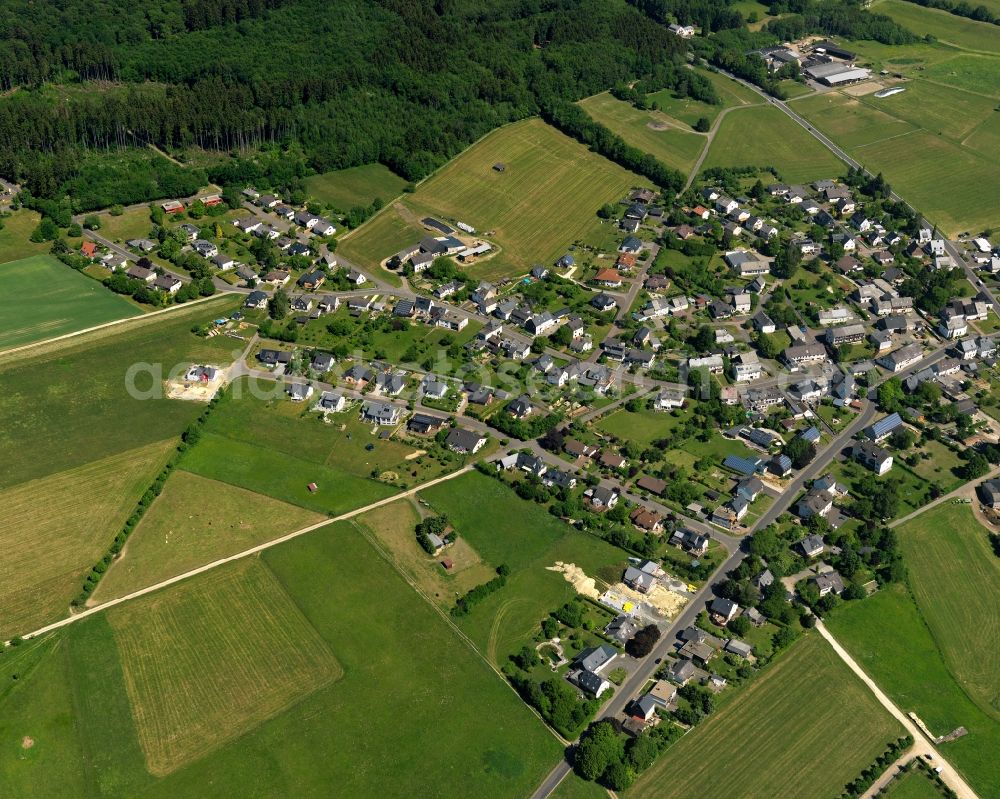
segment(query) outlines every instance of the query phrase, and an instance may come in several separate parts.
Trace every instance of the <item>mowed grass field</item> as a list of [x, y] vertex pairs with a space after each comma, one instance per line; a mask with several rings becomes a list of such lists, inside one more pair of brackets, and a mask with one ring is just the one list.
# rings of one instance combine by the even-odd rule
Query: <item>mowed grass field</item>
[[[0, 488], [68, 469], [178, 435], [205, 407], [197, 403], [130, 395], [125, 382], [131, 366], [138, 364], [163, 365], [163, 378], [175, 367], [202, 361], [224, 366], [232, 361], [239, 342], [221, 336], [208, 340], [192, 335], [190, 327], [231, 311], [239, 302], [230, 298], [222, 298], [152, 318], [142, 318], [53, 345], [42, 344], [26, 358], [23, 352], [0, 360]], [[159, 386], [149, 375], [136, 377], [135, 386], [144, 391]]]
[[713, 122], [724, 108], [762, 103], [761, 99], [755, 92], [716, 72], [704, 70], [695, 70], [701, 75], [707, 78], [714, 86], [722, 103], [717, 105], [702, 102], [689, 97], [675, 97], [671, 90], [665, 89], [649, 95], [648, 99], [656, 103], [662, 113], [693, 127], [702, 116]]
[[[980, 230], [1000, 222], [1000, 164], [993, 155], [997, 128], [996, 99], [924, 80], [920, 71], [906, 86], [906, 91], [881, 100], [870, 94], [857, 98], [835, 91], [793, 102], [794, 108], [847, 150], [869, 170], [883, 172], [894, 188], [908, 201], [949, 234]], [[977, 191], [969, 191], [969, 185], [977, 185]]]
[[101, 556], [168, 457], [175, 442], [165, 441], [147, 445], [0, 491], [4, 520], [0, 527], [0, 547], [3, 578], [0, 582], [0, 640], [29, 632], [68, 613], [69, 603], [79, 592], [85, 575]]
[[997, 98], [1000, 94], [1000, 57], [996, 57], [977, 54], [962, 54], [926, 67], [923, 71], [922, 78]]
[[30, 241], [30, 235], [40, 222], [40, 216], [37, 212], [26, 209], [22, 209], [0, 216], [0, 260], [0, 264], [37, 255], [47, 254], [52, 246], [48, 242], [36, 243]]
[[269, 571], [256, 559], [246, 559], [199, 577], [175, 591], [157, 593], [109, 611], [108, 617], [120, 649], [126, 687], [139, 740], [152, 775], [163, 776], [247, 731], [344, 673], [333, 654]]
[[941, 751], [981, 795], [993, 795], [1000, 782], [1000, 763], [993, 754], [1000, 749], [1000, 724], [969, 697], [949, 670], [939, 646], [905, 585], [892, 585], [862, 602], [847, 603], [826, 619], [827, 627], [903, 712], [915, 711], [936, 735], [943, 735], [963, 725], [970, 734], [941, 746]]
[[[232, 564], [222, 571], [219, 584], [213, 572], [146, 598], [151, 607], [128, 603], [80, 622], [41, 642], [53, 645], [22, 668], [20, 681], [3, 680], [0, 690], [0, 769], [6, 794], [29, 799], [142, 796], [151, 799], [228, 799], [232, 797], [331, 796], [356, 796], [508, 799], [529, 794], [560, 756], [563, 748], [504, 682], [348, 523], [271, 549], [258, 561]], [[173, 732], [197, 699], [202, 703], [194, 724], [203, 716], [216, 719], [217, 728], [196, 730], [201, 742]], [[164, 769], [184, 762], [162, 777], [149, 773], [146, 746]], [[25, 734], [35, 738], [30, 750], [20, 748]]]
[[[628, 189], [649, 182], [615, 165], [535, 117], [506, 126], [487, 135], [418, 186], [416, 192], [400, 200], [341, 241], [339, 251], [348, 259], [372, 268], [403, 246], [428, 234], [418, 223], [427, 214], [468, 223], [481, 232], [494, 231], [490, 237], [503, 251], [492, 258], [466, 268], [474, 276], [489, 279], [526, 273], [534, 263], [552, 264], [573, 243], [601, 224], [595, 213], [603, 204], [621, 199]], [[491, 168], [500, 161], [507, 166], [502, 174]]]
[[737, 701], [730, 702], [673, 745], [624, 795], [630, 799], [725, 797], [729, 799], [756, 799], [767, 796], [808, 799], [824, 796], [839, 796], [844, 784], [853, 779], [883, 751], [886, 745], [904, 732], [820, 636], [809, 633], [743, 690]]
[[533, 636], [543, 618], [575, 595], [575, 590], [562, 574], [548, 569], [558, 561], [575, 564], [594, 577], [599, 569], [620, 565], [624, 572], [626, 556], [624, 552], [591, 535], [580, 532], [552, 516], [536, 504], [520, 499], [511, 488], [487, 476], [473, 472], [420, 492], [420, 498], [429, 503], [431, 512], [446, 514], [458, 533], [492, 570], [504, 563], [512, 570], [506, 585], [476, 605], [470, 614], [459, 620], [459, 625], [491, 662], [500, 665]]
[[70, 268], [50, 255], [37, 255], [15, 261], [0, 264], [0, 316], [4, 321], [0, 334], [0, 350], [54, 337], [111, 321], [139, 314], [139, 309], [121, 296], [113, 293], [97, 282]]
[[808, 133], [779, 110], [772, 107], [753, 107], [738, 109], [728, 114], [721, 123], [703, 164], [704, 168], [734, 166], [775, 166], [784, 180], [793, 183], [807, 182], [824, 178], [835, 178], [845, 173], [847, 167]]
[[122, 555], [107, 572], [92, 597], [92, 602], [98, 604], [164, 580], [220, 558], [231, 555], [322, 520], [324, 516], [241, 488], [176, 469], [168, 479], [161, 494], [155, 501], [132, 534]]
[[977, 521], [969, 505], [949, 504], [940, 505], [918, 516], [897, 529], [908, 567], [912, 592], [949, 669], [965, 691], [987, 713], [1000, 723], [1000, 561], [994, 556], [987, 537], [988, 531]]
[[891, 784], [891, 788], [886, 795], [894, 799], [941, 799], [942, 793], [928, 777], [915, 768], [898, 778]]
[[370, 164], [319, 174], [305, 179], [307, 193], [322, 203], [331, 205], [345, 212], [356, 206], [368, 206], [377, 198], [387, 203], [401, 193], [408, 182], [381, 164]]
[[654, 156], [667, 165], [686, 173], [690, 170], [707, 141], [707, 136], [694, 132], [689, 126], [679, 122], [658, 111], [642, 111], [606, 92], [580, 101], [579, 105], [596, 121], [620, 136], [629, 144]]
[[[996, 26], [972, 20], [935, 9], [927, 8], [901, 0], [878, 0], [872, 7], [877, 13], [886, 14], [916, 34], [921, 35], [931, 34], [940, 41], [967, 50], [991, 53], [1000, 53], [1000, 39], [996, 32]], [[986, 0], [985, 4], [994, 3], [994, 10], [1000, 10], [996, 7], [995, 0]]]

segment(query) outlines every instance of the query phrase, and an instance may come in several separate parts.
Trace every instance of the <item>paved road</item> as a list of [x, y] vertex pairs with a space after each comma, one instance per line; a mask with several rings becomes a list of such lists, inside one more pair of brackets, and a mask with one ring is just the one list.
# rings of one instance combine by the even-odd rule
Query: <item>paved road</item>
[[865, 684], [884, 708], [901, 724], [914, 739], [914, 751], [921, 756], [930, 756], [934, 765], [940, 768], [940, 775], [947, 785], [962, 799], [980, 799], [977, 795], [953, 767], [943, 758], [929, 739], [885, 694], [827, 629], [822, 621], [818, 619], [816, 628], [822, 637], [827, 640], [837, 654]]

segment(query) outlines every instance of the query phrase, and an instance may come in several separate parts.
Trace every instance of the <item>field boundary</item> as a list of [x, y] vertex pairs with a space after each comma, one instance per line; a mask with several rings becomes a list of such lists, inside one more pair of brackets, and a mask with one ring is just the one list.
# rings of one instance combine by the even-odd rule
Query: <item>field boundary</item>
[[3, 350], [0, 350], [0, 359], [31, 349], [46, 345], [56, 344], [63, 341], [116, 326], [120, 326], [130, 322], [143, 323], [158, 316], [190, 308], [199, 304], [219, 299], [227, 296], [233, 292], [222, 292], [208, 297], [199, 298], [191, 301], [131, 317], [127, 317], [58, 336]]
[[499, 677], [505, 686], [517, 696], [518, 700], [534, 714], [541, 722], [544, 728], [554, 736], [563, 746], [569, 746], [571, 742], [564, 738], [547, 724], [537, 710], [525, 702], [506, 678], [496, 667], [478, 648], [469, 636], [459, 628], [444, 610], [435, 604], [425, 592], [407, 578], [406, 574], [399, 568], [395, 559], [364, 527], [352, 518], [350, 524], [357, 529], [379, 556], [388, 563], [391, 567], [410, 587], [417, 594], [438, 614], [453, 631], [474, 653], [493, 672]]
[[[455, 471], [414, 487], [405, 491], [334, 517], [321, 521], [242, 551], [233, 555], [221, 558], [196, 568], [117, 598], [84, 610], [20, 636], [23, 640], [30, 640], [47, 633], [70, 625], [93, 615], [215, 569], [228, 563], [246, 558], [329, 525], [350, 519], [361, 514], [412, 495], [440, 483], [448, 481], [473, 470], [471, 463]], [[10, 641], [4, 643], [9, 645]]]

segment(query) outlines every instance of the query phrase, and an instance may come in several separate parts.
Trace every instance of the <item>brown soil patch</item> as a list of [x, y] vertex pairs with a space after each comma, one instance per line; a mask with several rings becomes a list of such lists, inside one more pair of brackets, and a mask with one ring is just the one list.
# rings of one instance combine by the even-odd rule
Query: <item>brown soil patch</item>
[[545, 569], [561, 573], [564, 577], [574, 588], [579, 593], [594, 599], [599, 599], [600, 593], [597, 588], [595, 579], [587, 576], [585, 572], [579, 567], [572, 563], [565, 563], [561, 561], [557, 561], [554, 565]]
[[664, 131], [670, 129], [671, 126], [661, 121], [651, 121], [647, 123], [647, 127], [655, 131]]

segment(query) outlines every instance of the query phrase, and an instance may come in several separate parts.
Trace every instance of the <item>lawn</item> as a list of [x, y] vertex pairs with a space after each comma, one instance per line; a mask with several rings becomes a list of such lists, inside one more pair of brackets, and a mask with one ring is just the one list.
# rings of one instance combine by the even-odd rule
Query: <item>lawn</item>
[[[191, 324], [204, 322], [235, 308], [236, 300], [225, 298], [151, 318], [137, 320], [53, 345], [41, 345], [29, 360], [19, 356], [0, 360], [0, 488], [72, 468], [178, 435], [205, 407], [197, 403], [130, 395], [126, 388], [126, 374], [134, 364], [162, 365], [164, 378], [174, 367], [193, 362], [230, 363], [236, 341], [221, 336], [208, 340], [191, 334]], [[160, 385], [148, 375], [136, 377], [135, 386], [145, 391]]]
[[1000, 782], [1000, 764], [992, 754], [1000, 749], [1000, 725], [972, 701], [947, 668], [940, 649], [905, 586], [894, 584], [862, 602], [849, 602], [828, 616], [827, 627], [903, 712], [915, 711], [936, 735], [942, 735], [964, 725], [970, 734], [942, 746], [941, 753], [962, 772], [973, 788], [989, 796]]
[[107, 618], [115, 633], [137, 734], [150, 773], [161, 777], [229, 742], [344, 674], [329, 648], [267, 568], [257, 559], [245, 559], [194, 579], [175, 590], [153, 594], [109, 611]]
[[672, 431], [685, 422], [690, 416], [690, 411], [682, 410], [676, 418], [673, 412], [661, 412], [644, 409], [634, 413], [622, 408], [600, 418], [596, 423], [597, 428], [623, 441], [632, 441], [643, 447], [648, 447], [655, 440], [669, 437]]
[[923, 7], [901, 0], [880, 0], [873, 7], [874, 11], [887, 15], [918, 35], [931, 34], [940, 41], [963, 49], [991, 53], [1000, 53], [1000, 38], [996, 33], [995, 26], [971, 20], [942, 11]]
[[[132, 239], [143, 238], [149, 238], [153, 227], [153, 223], [150, 217], [150, 208], [146, 204], [126, 209], [121, 215], [115, 215], [105, 212], [98, 214], [101, 228], [97, 231], [103, 238], [122, 243]], [[194, 222], [201, 225], [203, 220]]]
[[[334, 516], [392, 495], [397, 489], [384, 483], [354, 475], [273, 449], [213, 434], [205, 434], [195, 447], [187, 452], [182, 462], [183, 468], [201, 476], [227, 483], [317, 512]], [[308, 487], [312, 483], [318, 484], [315, 491], [310, 491]]]
[[305, 179], [307, 193], [320, 202], [332, 206], [345, 212], [356, 206], [368, 206], [377, 198], [386, 203], [401, 194], [407, 182], [383, 165], [376, 163], [323, 173]]
[[941, 799], [943, 792], [933, 783], [929, 777], [917, 768], [912, 768], [892, 782], [891, 787], [886, 795], [892, 799]]
[[38, 212], [22, 209], [5, 215], [0, 215], [0, 263], [26, 258], [35, 255], [47, 254], [52, 247], [48, 242], [36, 243], [30, 241], [30, 236], [41, 220]]
[[955, 451], [941, 442], [929, 439], [918, 451], [926, 453], [931, 456], [926, 459], [921, 457], [914, 466], [908, 467], [920, 477], [928, 481], [938, 483], [944, 493], [948, 493], [959, 485], [963, 481], [951, 471], [962, 463]]
[[903, 731], [879, 705], [866, 688], [820, 637], [809, 633], [742, 690], [737, 702], [732, 700], [675, 744], [625, 793], [625, 797], [663, 797], [666, 785], [672, 799], [715, 797], [756, 799], [763, 796], [802, 797], [838, 796], [844, 784], [858, 776]]
[[553, 799], [607, 799], [608, 795], [607, 791], [596, 783], [579, 778], [575, 773], [571, 772], [558, 786], [552, 795]]
[[506, 586], [475, 606], [470, 614], [458, 623], [491, 662], [501, 664], [531, 638], [543, 617], [574, 596], [576, 592], [560, 573], [546, 569], [559, 561], [575, 564], [594, 577], [598, 570], [613, 565], [624, 565], [626, 553], [593, 536], [578, 531], [547, 513], [543, 507], [517, 497], [513, 490], [496, 480], [474, 472], [422, 491], [420, 496], [434, 512], [446, 514], [457, 531], [492, 568], [505, 563], [511, 570]]
[[167, 458], [173, 442], [167, 441], [150, 444], [2, 490], [0, 496], [5, 518], [0, 528], [0, 549], [2, 553], [4, 578], [0, 583], [0, 640], [30, 631], [67, 614], [70, 601], [79, 593], [84, 576], [105, 551]]
[[626, 102], [617, 99], [608, 92], [582, 100], [580, 104], [593, 119], [621, 137], [629, 144], [654, 156], [667, 165], [686, 173], [690, 170], [706, 144], [706, 136], [694, 132], [688, 125], [677, 122], [659, 111], [643, 111]]
[[[405, 197], [342, 240], [339, 250], [346, 258], [370, 267], [427, 234], [418, 224], [426, 212], [452, 221], [461, 220], [481, 232], [492, 231], [489, 238], [500, 246], [500, 254], [466, 270], [478, 278], [491, 279], [524, 273], [535, 263], [551, 264], [573, 243], [601, 224], [595, 213], [603, 204], [621, 199], [630, 187], [649, 183], [596, 154], [535, 117], [494, 130], [418, 186], [415, 193]], [[498, 161], [506, 164], [503, 173], [491, 169]]]
[[945, 503], [929, 510], [897, 529], [910, 574], [910, 585], [919, 610], [925, 619], [949, 669], [967, 694], [988, 714], [1000, 723], [1000, 684], [997, 679], [997, 654], [1000, 642], [1000, 561], [995, 557], [989, 544], [986, 529], [978, 522], [970, 506]]
[[735, 166], [775, 166], [784, 180], [790, 182], [807, 182], [823, 178], [834, 178], [844, 174], [846, 167], [821, 144], [778, 109], [771, 107], [753, 107], [730, 112], [722, 122], [704, 163], [703, 168]]
[[234, 554], [322, 520], [324, 516], [230, 485], [177, 469], [171, 474], [161, 494], [155, 501], [131, 536], [123, 555], [108, 571], [93, 596], [94, 603], [100, 603], [156, 583], [220, 558]]
[[140, 310], [121, 296], [113, 293], [97, 282], [76, 271], [49, 255], [38, 255], [0, 264], [0, 317], [5, 321], [0, 333], [0, 349], [10, 348], [61, 335], [137, 314]]
[[993, 114], [963, 141], [963, 145], [968, 147], [983, 155], [990, 156], [1000, 149], [1000, 114]]

